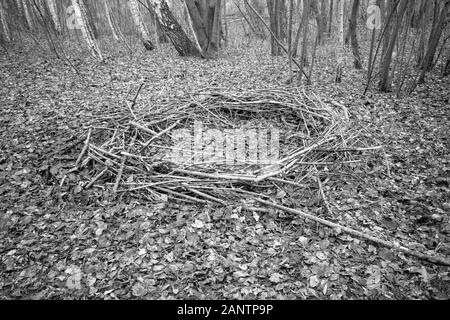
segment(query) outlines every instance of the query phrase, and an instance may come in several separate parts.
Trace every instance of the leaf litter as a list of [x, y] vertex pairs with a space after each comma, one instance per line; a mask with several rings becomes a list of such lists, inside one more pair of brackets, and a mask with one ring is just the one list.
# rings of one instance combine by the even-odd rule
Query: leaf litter
[[[14, 298], [138, 298], [142, 299], [209, 298], [287, 299], [292, 298], [449, 298], [448, 269], [359, 240], [339, 231], [323, 227], [275, 209], [265, 211], [243, 210], [242, 205], [190, 204], [163, 198], [156, 205], [138, 197], [123, 197], [113, 202], [101, 188], [83, 189], [84, 183], [102, 172], [71, 172], [86, 140], [87, 129], [97, 116], [116, 110], [128, 111], [126, 105], [130, 90], [142, 83], [151, 83], [140, 93], [136, 108], [144, 110], [149, 104], [166, 105], [202, 88], [235, 87], [243, 92], [280, 86], [273, 74], [281, 62], [254, 58], [255, 51], [238, 52], [239, 60], [230, 55], [213, 62], [187, 61], [172, 54], [132, 57], [112, 56], [110, 63], [115, 66], [112, 77], [108, 66], [100, 65], [88, 59], [79, 67], [84, 77], [76, 79], [67, 67], [22, 53], [14, 62], [3, 56], [1, 62], [2, 135], [0, 164], [1, 232], [0, 296]], [[431, 250], [443, 256], [449, 256], [448, 233], [448, 132], [444, 131], [448, 117], [448, 80], [434, 79], [414, 97], [398, 99], [373, 93], [369, 97], [361, 98], [356, 88], [332, 85], [311, 87], [312, 92], [320, 92], [325, 104], [347, 106], [351, 120], [367, 129], [358, 133], [368, 140], [380, 142], [385, 148], [386, 157], [377, 151], [364, 160], [364, 164], [341, 171], [328, 168], [321, 177], [322, 191], [331, 210], [327, 211], [315, 176], [307, 177], [302, 189], [287, 186], [274, 195], [283, 205], [296, 207], [356, 229], [379, 234], [424, 252]], [[358, 83], [358, 74], [352, 74], [346, 83]]]

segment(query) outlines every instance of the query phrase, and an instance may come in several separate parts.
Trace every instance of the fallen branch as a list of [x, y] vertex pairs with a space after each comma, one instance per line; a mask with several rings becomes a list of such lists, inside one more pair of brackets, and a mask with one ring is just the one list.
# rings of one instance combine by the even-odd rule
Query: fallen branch
[[450, 261], [443, 257], [436, 257], [423, 254], [416, 251], [411, 250], [398, 244], [387, 241], [371, 236], [366, 233], [361, 232], [329, 221], [309, 214], [298, 210], [279, 205], [257, 198], [255, 200], [264, 205], [268, 206], [290, 213], [298, 215], [306, 219], [314, 221], [326, 226], [345, 232], [352, 235], [387, 247], [404, 253], [432, 263], [450, 266]]
[[[113, 189], [113, 193], [116, 194], [118, 190], [123, 173], [125, 165], [125, 163], [127, 159], [127, 155], [124, 155], [123, 153], [122, 157], [120, 167], [115, 184]], [[130, 145], [131, 147], [134, 143], [136, 138], [136, 135], [134, 135]]]
[[92, 131], [92, 128], [89, 128], [89, 129], [85, 144], [80, 154], [75, 163], [75, 167], [79, 167], [78, 166], [87, 150], [88, 150], [90, 140]]
[[157, 133], [152, 130], [137, 123], [133, 121], [129, 121], [131, 122], [129, 124], [139, 129], [152, 135], [157, 135]]

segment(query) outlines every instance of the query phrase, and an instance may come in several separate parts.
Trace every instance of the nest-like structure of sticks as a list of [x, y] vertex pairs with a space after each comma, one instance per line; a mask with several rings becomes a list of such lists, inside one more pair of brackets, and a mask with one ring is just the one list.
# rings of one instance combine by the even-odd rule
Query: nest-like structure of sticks
[[[325, 103], [314, 94], [308, 94], [297, 89], [286, 89], [274, 88], [257, 90], [234, 92], [223, 89], [203, 90], [182, 99], [167, 99], [137, 108], [135, 99], [119, 110], [112, 111], [93, 120], [89, 125], [89, 132], [85, 146], [77, 161], [77, 169], [85, 171], [83, 189], [98, 187], [116, 194], [129, 194], [157, 202], [171, 199], [195, 203], [213, 203], [225, 205], [237, 202], [251, 206], [253, 197], [269, 198], [283, 185], [300, 188], [305, 186], [302, 182], [322, 171], [330, 171], [347, 165], [352, 166], [362, 161], [365, 151], [376, 150], [358, 130], [350, 119], [347, 109], [338, 103], [332, 102]], [[250, 157], [250, 140], [241, 139], [241, 156], [228, 159], [226, 153], [233, 154], [233, 150], [219, 145], [229, 138], [210, 139], [221, 132], [236, 133], [245, 132], [256, 133], [267, 128], [268, 133], [276, 127], [277, 133], [275, 147], [268, 146], [266, 151], [258, 150], [258, 154], [269, 153], [271, 162], [255, 161], [260, 158]], [[184, 150], [173, 150], [180, 147], [175, 140], [180, 137], [180, 132], [195, 138], [185, 141]], [[202, 125], [202, 137], [209, 133], [209, 142], [201, 139], [196, 142], [195, 137], [198, 123]], [[197, 152], [208, 148], [206, 144], [215, 142], [215, 155]], [[260, 141], [272, 141], [264, 134]], [[182, 160], [175, 158], [174, 154], [183, 155]]]

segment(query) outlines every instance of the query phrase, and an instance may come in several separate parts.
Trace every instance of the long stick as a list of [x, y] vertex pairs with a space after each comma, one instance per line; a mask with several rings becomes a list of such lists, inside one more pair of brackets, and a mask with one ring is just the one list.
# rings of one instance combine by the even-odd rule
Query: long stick
[[265, 205], [294, 214], [298, 215], [306, 219], [314, 221], [332, 228], [338, 229], [345, 232], [357, 237], [368, 240], [373, 242], [384, 246], [416, 257], [420, 259], [426, 260], [433, 263], [448, 266], [450, 266], [450, 262], [448, 259], [441, 257], [434, 257], [423, 254], [409, 249], [398, 244], [396, 244], [371, 236], [366, 233], [361, 232], [329, 221], [306, 213], [299, 210], [293, 209], [284, 206], [278, 205], [255, 197], [255, 200]]
[[[113, 193], [116, 194], [118, 190], [123, 173], [125, 167], [126, 159], [127, 161], [127, 156], [126, 154], [122, 154], [122, 155], [119, 172], [118, 173], [115, 184], [113, 188]], [[131, 143], [129, 148], [130, 150], [134, 143], [135, 142], [137, 133], [133, 136]]]
[[181, 121], [180, 119], [173, 124], [153, 137], [143, 145], [143, 150], [149, 146], [151, 142], [155, 140], [171, 130], [177, 126]]
[[78, 166], [82, 159], [88, 148], [91, 136], [92, 130], [92, 128], [89, 128], [89, 129], [85, 144], [82, 150], [82, 151], [76, 161], [75, 166], [75, 167], [79, 167]]

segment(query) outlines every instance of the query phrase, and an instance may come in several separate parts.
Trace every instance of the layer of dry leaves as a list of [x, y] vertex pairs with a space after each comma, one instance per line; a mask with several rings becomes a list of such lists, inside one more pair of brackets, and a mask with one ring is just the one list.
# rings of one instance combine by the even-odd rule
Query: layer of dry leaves
[[[180, 57], [168, 46], [152, 53], [137, 52], [132, 58], [125, 52], [111, 52], [107, 64], [100, 64], [87, 58], [73, 60], [80, 74], [76, 75], [71, 67], [42, 54], [17, 48], [0, 57], [0, 127], [0, 297], [17, 299], [70, 298], [108, 299], [124, 298], [157, 299], [207, 298], [286, 299], [310, 298], [325, 299], [385, 299], [446, 298], [450, 296], [449, 269], [420, 261], [281, 212], [258, 213], [245, 211], [238, 206], [196, 206], [169, 201], [153, 205], [132, 197], [109, 199], [96, 190], [79, 191], [73, 188], [82, 177], [69, 173], [61, 188], [60, 182], [71, 168], [83, 146], [86, 123], [103, 112], [125, 106], [142, 81], [146, 85], [137, 102], [139, 109], [148, 104], [183, 98], [200, 88], [231, 87], [235, 90], [261, 88], [282, 85], [288, 74], [283, 58], [272, 59], [259, 41], [248, 41], [243, 51], [232, 46], [215, 62]], [[328, 177], [324, 191], [334, 215], [327, 214], [315, 183], [298, 194], [294, 188], [286, 188], [276, 195], [278, 201], [359, 230], [370, 230], [412, 248], [431, 250], [447, 258], [450, 253], [449, 198], [449, 79], [432, 78], [412, 96], [400, 99], [374, 92], [362, 98], [363, 74], [347, 67], [342, 84], [334, 85], [333, 64], [326, 60], [327, 53], [324, 48], [315, 76], [317, 84], [307, 89], [347, 106], [353, 119], [369, 129], [373, 137], [385, 145], [385, 155], [368, 170]], [[71, 56], [86, 57], [74, 51]]]

